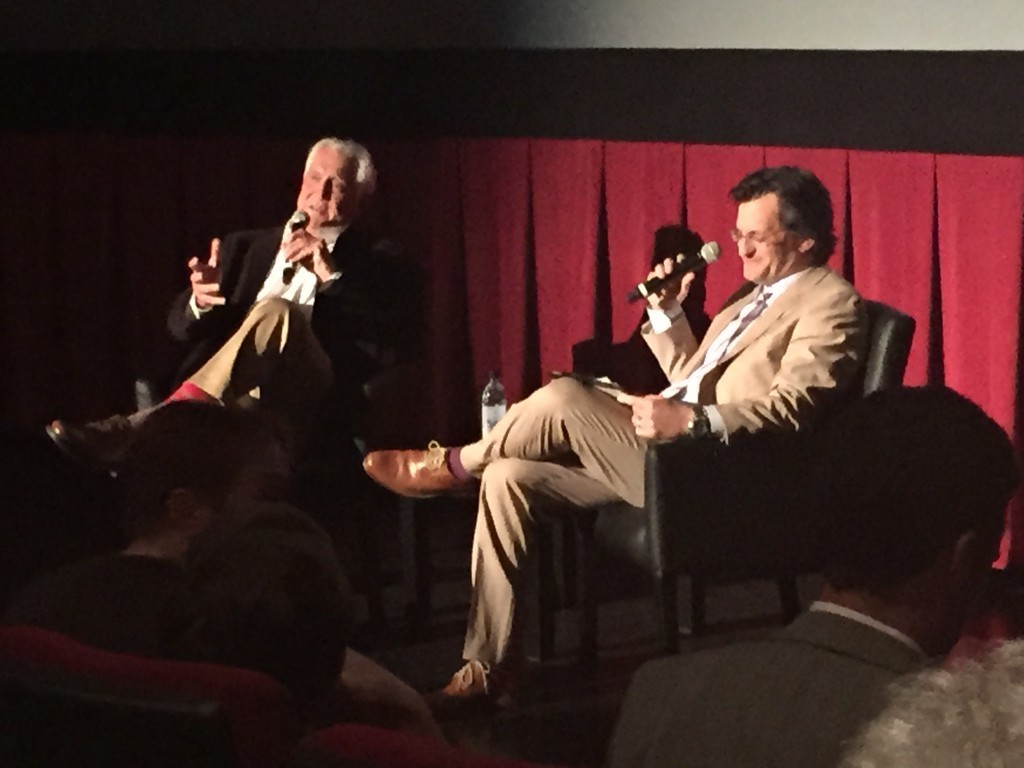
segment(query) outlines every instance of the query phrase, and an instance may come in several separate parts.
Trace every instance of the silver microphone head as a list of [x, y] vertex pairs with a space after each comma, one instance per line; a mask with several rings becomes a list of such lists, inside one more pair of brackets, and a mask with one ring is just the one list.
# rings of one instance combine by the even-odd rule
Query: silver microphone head
[[295, 211], [290, 218], [286, 226], [289, 231], [295, 231], [304, 228], [308, 223], [310, 219], [309, 214], [300, 209]]
[[721, 250], [717, 242], [712, 241], [705, 244], [701, 249], [699, 253], [699, 257], [709, 264], [715, 262], [719, 257]]

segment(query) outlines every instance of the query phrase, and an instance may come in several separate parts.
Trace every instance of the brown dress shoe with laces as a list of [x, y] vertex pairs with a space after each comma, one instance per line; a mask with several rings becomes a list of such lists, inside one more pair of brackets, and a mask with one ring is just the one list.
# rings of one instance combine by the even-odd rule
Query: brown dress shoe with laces
[[501, 708], [510, 707], [514, 702], [514, 694], [517, 687], [515, 675], [501, 665], [492, 665], [478, 661], [471, 660], [455, 673], [445, 687], [426, 696], [427, 704], [436, 710], [470, 703], [487, 704]]
[[364, 459], [363, 466], [368, 475], [379, 484], [400, 495], [409, 497], [420, 498], [466, 488], [470, 481], [461, 479], [452, 474], [446, 463], [445, 449], [435, 441], [431, 442], [426, 450], [387, 450], [370, 452]]
[[49, 438], [69, 457], [88, 466], [111, 469], [123, 461], [135, 437], [135, 426], [127, 416], [117, 415], [106, 419], [78, 425], [61, 420], [55, 420], [44, 428]]

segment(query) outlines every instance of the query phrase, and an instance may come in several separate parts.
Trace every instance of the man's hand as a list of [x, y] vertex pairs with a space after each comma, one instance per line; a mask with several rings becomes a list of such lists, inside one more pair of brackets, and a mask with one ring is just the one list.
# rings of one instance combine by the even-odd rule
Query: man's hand
[[[697, 274], [692, 272], [682, 277], [677, 289], [673, 292], [671, 284], [667, 285], [660, 291], [650, 294], [647, 298], [649, 305], [652, 309], [663, 310], [683, 302], [688, 294], [691, 285]], [[673, 269], [677, 266], [674, 259], [668, 258], [661, 263], [655, 266], [644, 280], [649, 280], [655, 277], [663, 278], [672, 273]]]
[[617, 397], [618, 401], [632, 408], [632, 423], [638, 437], [657, 440], [669, 440], [685, 433], [694, 410], [687, 404], [655, 395], [634, 395], [622, 394]]
[[190, 259], [187, 266], [190, 270], [190, 281], [192, 293], [197, 307], [202, 310], [226, 303], [226, 299], [220, 294], [220, 280], [221, 272], [219, 262], [219, 255], [220, 239], [214, 238], [210, 245], [210, 254], [207, 262], [201, 262], [196, 256]]
[[285, 258], [289, 263], [306, 268], [315, 274], [320, 283], [325, 282], [336, 270], [329, 250], [324, 240], [315, 236], [305, 229], [297, 229], [287, 234], [284, 239], [282, 247]]

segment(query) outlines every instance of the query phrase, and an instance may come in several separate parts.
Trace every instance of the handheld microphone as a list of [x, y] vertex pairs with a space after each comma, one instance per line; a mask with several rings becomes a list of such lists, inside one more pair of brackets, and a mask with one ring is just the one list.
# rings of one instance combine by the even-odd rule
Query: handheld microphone
[[644, 299], [651, 294], [659, 291], [672, 282], [677, 282], [687, 274], [700, 271], [718, 259], [721, 250], [717, 242], [708, 242], [700, 250], [698, 254], [688, 256], [682, 253], [677, 254], [673, 271], [664, 277], [653, 277], [648, 280], [637, 285], [627, 296], [627, 301], [632, 302]]
[[287, 222], [286, 227], [290, 233], [303, 228], [309, 223], [310, 218], [307, 212], [300, 209], [295, 211]]
[[[285, 227], [286, 231], [290, 233], [305, 228], [310, 219], [309, 215], [304, 211], [300, 209], [295, 211], [287, 222]], [[282, 279], [285, 285], [289, 285], [296, 271], [296, 265], [288, 265], [285, 269], [282, 275]]]

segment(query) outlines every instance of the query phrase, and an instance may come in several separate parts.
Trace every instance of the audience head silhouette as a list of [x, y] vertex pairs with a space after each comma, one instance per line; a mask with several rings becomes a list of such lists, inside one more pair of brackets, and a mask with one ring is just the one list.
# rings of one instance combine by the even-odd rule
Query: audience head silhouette
[[946, 387], [897, 388], [876, 393], [844, 409], [828, 432], [828, 443], [823, 449], [829, 490], [828, 509], [826, 599], [869, 613], [906, 632], [930, 654], [946, 653], [955, 641], [967, 612], [998, 554], [1007, 503], [1019, 480], [1012, 446], [1005, 432], [975, 404]]
[[118, 478], [123, 500], [123, 521], [127, 534], [137, 542], [146, 538], [155, 549], [145, 553], [172, 557], [182, 555], [192, 539], [216, 523], [223, 526], [242, 522], [236, 519], [253, 502], [281, 499], [290, 469], [284, 441], [267, 417], [195, 401], [169, 403], [153, 412], [138, 431]]

